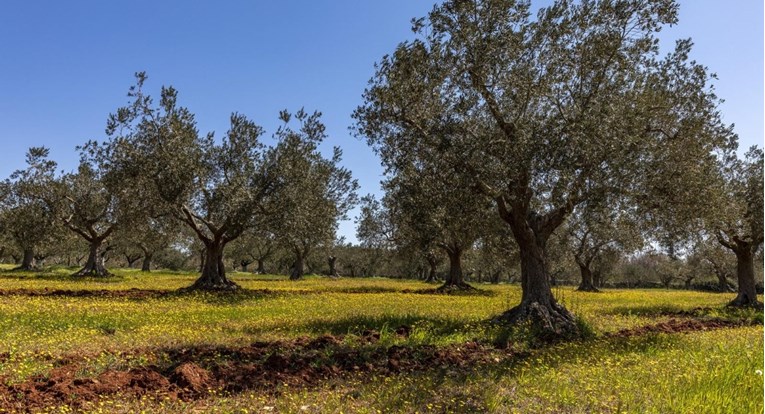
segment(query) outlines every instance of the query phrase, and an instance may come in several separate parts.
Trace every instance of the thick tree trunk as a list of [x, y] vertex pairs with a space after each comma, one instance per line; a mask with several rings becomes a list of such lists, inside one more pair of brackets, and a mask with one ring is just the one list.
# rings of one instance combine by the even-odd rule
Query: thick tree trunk
[[427, 277], [425, 281], [427, 283], [435, 283], [437, 280], [437, 262], [434, 258], [432, 259], [428, 259], [429, 268]]
[[243, 260], [239, 262], [242, 269], [241, 271], [243, 272], [247, 272], [248, 265], [252, 263], [251, 261]]
[[142, 263], [141, 271], [144, 272], [151, 272], [151, 266], [153, 257], [153, 253], [146, 253], [144, 256]]
[[328, 275], [331, 277], [339, 277], [339, 275], [336, 269], [336, 263], [337, 257], [333, 256], [329, 256], [328, 259], [329, 271]]
[[740, 246], [735, 251], [737, 262], [738, 293], [736, 298], [728, 304], [729, 306], [742, 307], [762, 307], [763, 305], [757, 300], [755, 281], [753, 253], [751, 247], [748, 245]]
[[226, 277], [223, 259], [223, 253], [225, 244], [219, 240], [208, 240], [206, 244], [204, 253], [203, 268], [200, 276], [188, 290], [209, 290], [213, 291], [230, 290], [235, 290], [239, 288], [237, 284]]
[[723, 271], [717, 271], [715, 273], [718, 279], [718, 291], [726, 293], [735, 291], [731, 285], [728, 280], [727, 274]]
[[586, 264], [579, 262], [578, 265], [580, 269], [581, 277], [581, 282], [577, 290], [585, 292], [600, 292], [595, 286], [593, 282], [593, 277], [592, 272]]
[[258, 259], [257, 261], [258, 265], [257, 266], [256, 273], [261, 274], [265, 274], [266, 272], [264, 265], [264, 260], [262, 259]]
[[596, 270], [592, 272], [593, 284], [596, 288], [602, 288], [603, 286], [602, 275], [600, 271]]
[[462, 249], [451, 249], [447, 252], [449, 259], [449, 270], [444, 284], [437, 289], [442, 291], [446, 290], [469, 290], [474, 288], [465, 282], [461, 263]]
[[535, 242], [530, 237], [526, 239], [515, 236], [519, 246], [521, 262], [521, 277], [522, 297], [519, 305], [507, 311], [495, 319], [496, 321], [514, 324], [521, 324], [528, 321], [540, 337], [552, 339], [564, 337], [576, 337], [579, 333], [574, 316], [563, 306], [556, 301], [552, 292], [546, 267], [544, 243]]
[[129, 268], [133, 268], [134, 263], [139, 259], [142, 257], [140, 256], [132, 256], [127, 254], [126, 253], [125, 258], [127, 262], [127, 267]]
[[37, 266], [33, 249], [29, 248], [23, 250], [23, 255], [21, 265], [13, 270], [36, 270]]
[[105, 267], [104, 261], [105, 253], [102, 247], [103, 243], [103, 239], [94, 239], [89, 241], [90, 245], [89, 254], [86, 262], [82, 269], [75, 273], [73, 276], [100, 277], [106, 277], [112, 275]]
[[292, 267], [290, 274], [290, 280], [301, 280], [304, 275], [304, 258], [302, 254], [297, 254], [296, 259]]

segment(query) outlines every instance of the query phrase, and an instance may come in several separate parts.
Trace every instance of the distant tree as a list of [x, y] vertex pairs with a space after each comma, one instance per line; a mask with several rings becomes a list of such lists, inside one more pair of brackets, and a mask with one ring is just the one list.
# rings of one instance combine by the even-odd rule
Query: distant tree
[[528, 2], [508, 0], [450, 0], [436, 6], [426, 19], [414, 20], [414, 30], [421, 38], [403, 43], [377, 65], [377, 71], [364, 95], [365, 103], [355, 111], [356, 133], [367, 138], [388, 168], [397, 168], [397, 162], [413, 153], [424, 153], [466, 176], [465, 180], [493, 200], [500, 216], [511, 229], [521, 254], [521, 303], [497, 319], [513, 323], [529, 320], [541, 333], [552, 336], [576, 335], [577, 327], [573, 315], [554, 299], [545, 262], [547, 241], [554, 232], [581, 203], [613, 194], [632, 195], [634, 199], [651, 199], [650, 194], [673, 188], [659, 188], [648, 177], [680, 165], [679, 179], [670, 183], [681, 187], [695, 179], [699, 164], [713, 163], [712, 150], [728, 143], [729, 128], [722, 124], [706, 67], [688, 60], [691, 41], [678, 41], [674, 51], [661, 58], [656, 34], [664, 25], [677, 23], [677, 4], [670, 0], [588, 1], [584, 2], [558, 1], [540, 10], [532, 20]]
[[699, 271], [712, 273], [716, 278], [719, 292], [735, 292], [735, 286], [733, 282], [735, 276], [736, 262], [736, 257], [713, 236], [702, 240], [694, 246], [693, 259]]
[[26, 155], [27, 168], [15, 171], [2, 185], [0, 192], [0, 211], [2, 215], [0, 222], [0, 231], [4, 232], [16, 245], [23, 257], [18, 270], [32, 270], [36, 268], [36, 256], [42, 252], [41, 248], [52, 241], [59, 234], [60, 224], [56, 219], [55, 213], [50, 204], [45, 202], [45, 198], [49, 197], [57, 163], [48, 159], [49, 149], [42, 147], [31, 147]]
[[88, 243], [89, 251], [85, 265], [74, 276], [102, 277], [109, 276], [110, 272], [105, 268], [105, 256], [110, 248], [108, 241], [113, 232], [124, 222], [127, 211], [120, 206], [120, 199], [117, 193], [107, 185], [103, 171], [97, 169], [87, 161], [82, 161], [76, 172], [66, 174], [57, 181], [55, 196], [55, 203], [58, 214], [67, 228]]
[[581, 274], [581, 281], [578, 291], [597, 292], [598, 290], [594, 282], [593, 266], [602, 253], [610, 249], [620, 249], [629, 252], [640, 248], [643, 240], [634, 220], [634, 216], [630, 216], [625, 209], [620, 208], [614, 204], [604, 206], [585, 206], [572, 214], [565, 226], [571, 252]]
[[467, 183], [458, 181], [464, 177], [440, 166], [436, 161], [424, 162], [424, 159], [435, 156], [423, 152], [409, 160], [406, 164], [398, 167], [394, 175], [390, 176], [383, 184], [386, 194], [383, 202], [389, 204], [388, 209], [395, 223], [396, 232], [395, 241], [411, 244], [432, 255], [432, 249], [440, 249], [449, 259], [449, 268], [444, 283], [439, 289], [467, 289], [471, 288], [465, 281], [462, 261], [464, 253], [471, 249], [481, 234], [485, 233], [491, 216], [491, 206], [488, 200], [476, 196]]
[[[335, 147], [331, 157], [325, 158], [319, 150], [319, 146], [326, 138], [325, 126], [321, 121], [319, 111], [309, 114], [301, 109], [293, 115], [286, 111], [280, 112], [280, 118], [284, 124], [276, 131], [279, 172], [280, 179], [285, 183], [279, 195], [275, 215], [269, 227], [276, 236], [278, 243], [293, 255], [294, 260], [290, 272], [290, 280], [298, 280], [304, 276], [306, 260], [317, 247], [330, 244], [335, 240], [338, 220], [347, 219], [347, 213], [357, 202], [358, 182], [353, 179], [349, 170], [341, 166], [342, 152], [339, 147]], [[292, 128], [290, 123], [293, 117], [297, 122], [297, 128]]]
[[118, 177], [129, 178], [140, 188], [142, 204], [135, 209], [166, 211], [191, 229], [204, 247], [201, 275], [189, 289], [230, 290], [239, 286], [227, 278], [223, 258], [226, 245], [237, 238], [247, 229], [256, 226], [270, 211], [268, 206], [280, 186], [277, 171], [277, 162], [274, 150], [263, 145], [259, 139], [264, 130], [243, 115], [235, 113], [230, 116], [230, 129], [218, 144], [211, 133], [202, 137], [198, 133], [194, 116], [188, 109], [177, 105], [177, 91], [171, 87], [162, 87], [158, 106], [142, 89], [147, 75], [138, 72], [136, 85], [131, 88], [128, 95], [133, 101], [110, 116], [107, 127], [108, 141], [98, 146], [94, 156], [103, 169]]
[[763, 245], [763, 149], [755, 147], [748, 150], [743, 159], [738, 158], [733, 152], [722, 162], [719, 189], [718, 207], [710, 220], [717, 239], [720, 244], [734, 253], [736, 257], [736, 269], [738, 284], [738, 295], [729, 305], [745, 307], [762, 307], [762, 303], [758, 302], [755, 281], [754, 258]]

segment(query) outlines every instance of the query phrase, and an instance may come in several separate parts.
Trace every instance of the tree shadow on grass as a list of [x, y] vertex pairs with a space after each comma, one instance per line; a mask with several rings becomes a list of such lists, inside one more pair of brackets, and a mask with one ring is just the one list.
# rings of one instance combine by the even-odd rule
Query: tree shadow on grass
[[[481, 326], [477, 321], [474, 325], [457, 320], [446, 318], [423, 317], [416, 315], [389, 315], [375, 316], [361, 315], [335, 319], [322, 319], [309, 321], [294, 327], [296, 331], [305, 333], [309, 335], [344, 335], [348, 334], [355, 335], [363, 335], [373, 331], [378, 333], [382, 336], [391, 335], [404, 331], [408, 337], [416, 334], [423, 338], [435, 339], [465, 331], [474, 331]], [[245, 328], [245, 332], [249, 334], [260, 334], [272, 330], [266, 326], [259, 328]]]

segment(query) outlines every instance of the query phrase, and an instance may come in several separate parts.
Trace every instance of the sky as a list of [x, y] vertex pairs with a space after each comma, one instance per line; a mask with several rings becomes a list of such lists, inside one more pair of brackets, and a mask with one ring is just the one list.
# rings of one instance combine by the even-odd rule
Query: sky
[[[360, 194], [378, 193], [383, 168], [366, 143], [350, 135], [351, 113], [362, 102], [361, 95], [374, 70], [373, 65], [400, 42], [411, 38], [410, 19], [426, 15], [434, 1], [395, 0], [375, 1], [346, 0], [208, 1], [89, 0], [52, 1], [4, 0], [0, 6], [0, 179], [24, 166], [24, 155], [29, 146], [47, 146], [62, 170], [74, 170], [79, 159], [75, 147], [91, 139], [102, 140], [108, 114], [128, 102], [126, 94], [136, 71], [148, 72], [147, 92], [157, 95], [161, 85], [173, 85], [179, 92], [179, 103], [196, 114], [200, 132], [214, 131], [220, 137], [227, 131], [230, 112], [241, 112], [267, 130], [266, 142], [279, 124], [279, 110], [321, 110], [329, 137], [324, 150], [340, 145], [344, 152], [343, 165], [350, 169], [361, 186]], [[691, 37], [696, 45], [691, 56], [717, 74], [716, 93], [725, 100], [721, 107], [725, 122], [734, 123], [743, 148], [763, 144], [763, 2], [759, 0], [682, 0], [679, 24], [661, 32], [662, 45], [669, 50], [676, 39]], [[353, 219], [340, 224], [339, 234], [355, 242]], [[532, 1], [533, 6], [549, 4], [545, 1]]]

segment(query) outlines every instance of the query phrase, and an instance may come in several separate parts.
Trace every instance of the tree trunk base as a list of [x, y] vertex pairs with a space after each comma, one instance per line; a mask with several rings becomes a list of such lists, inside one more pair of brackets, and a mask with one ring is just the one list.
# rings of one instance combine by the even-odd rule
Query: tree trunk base
[[213, 281], [208, 279], [200, 278], [195, 283], [188, 287], [179, 289], [184, 292], [197, 291], [206, 291], [229, 292], [241, 289], [239, 285], [228, 279], [217, 280]]
[[597, 293], [601, 292], [600, 290], [593, 285], [580, 285], [577, 289], [577, 291], [584, 292], [588, 292]]
[[458, 283], [452, 284], [446, 283], [437, 288], [436, 291], [442, 293], [458, 292], [473, 291], [477, 290], [476, 288], [464, 282], [460, 282], [462, 283]]
[[566, 308], [561, 305], [556, 303], [546, 306], [538, 302], [531, 302], [525, 304], [523, 303], [513, 308], [494, 318], [492, 322], [508, 325], [517, 325], [530, 324], [533, 331], [540, 339], [548, 340], [567, 339], [572, 339], [580, 336], [579, 329], [575, 318]]
[[736, 307], [745, 308], [747, 307], [752, 308], [763, 308], [763, 303], [759, 302], [756, 297], [750, 298], [746, 295], [741, 295], [739, 294], [734, 300], [728, 303], [727, 307]]
[[41, 269], [39, 267], [35, 265], [27, 266], [21, 265], [10, 270], [15, 271], [36, 271]]
[[86, 277], [103, 278], [112, 276], [114, 275], [104, 268], [85, 267], [71, 275], [74, 277]]

